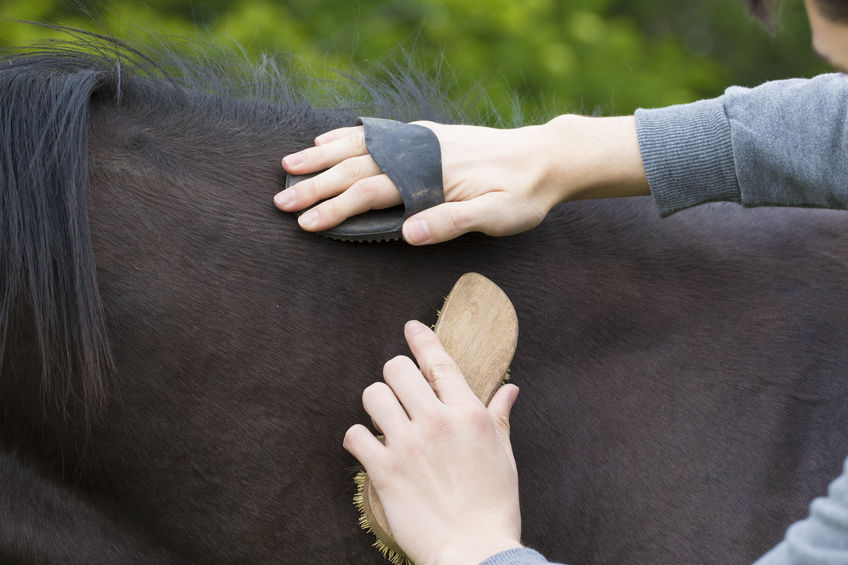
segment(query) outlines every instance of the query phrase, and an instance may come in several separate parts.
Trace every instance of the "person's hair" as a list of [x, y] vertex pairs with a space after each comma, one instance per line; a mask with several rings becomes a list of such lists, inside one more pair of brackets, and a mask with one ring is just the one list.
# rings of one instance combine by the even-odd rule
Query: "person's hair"
[[822, 15], [828, 19], [843, 23], [848, 23], [848, 0], [814, 0]]
[[[837, 22], [848, 23], [848, 0], [813, 0], [824, 17]], [[772, 28], [774, 23], [776, 6], [779, 0], [747, 0], [747, 2], [750, 13], [762, 21], [767, 27]]]
[[772, 0], [747, 0], [748, 8], [750, 13], [768, 25], [772, 22], [774, 16], [773, 11], [775, 2]]

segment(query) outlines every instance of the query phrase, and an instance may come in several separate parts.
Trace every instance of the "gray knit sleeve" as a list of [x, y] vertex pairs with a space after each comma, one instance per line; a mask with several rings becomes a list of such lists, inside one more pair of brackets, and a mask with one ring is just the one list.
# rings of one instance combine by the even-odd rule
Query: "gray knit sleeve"
[[528, 548], [518, 548], [501, 552], [489, 558], [479, 565], [560, 565], [547, 561], [540, 553]]
[[848, 565], [848, 460], [846, 460], [843, 474], [830, 485], [827, 497], [818, 498], [811, 503], [809, 517], [792, 525], [787, 531], [785, 539], [772, 550], [755, 563], [755, 565]]
[[755, 88], [731, 87], [719, 98], [665, 108], [636, 111], [636, 121], [640, 147], [649, 184], [660, 214], [665, 216], [694, 205], [715, 201], [737, 202], [747, 206], [790, 206], [836, 208], [848, 208], [848, 78], [843, 74], [828, 74], [809, 79], [796, 79], [770, 82]]

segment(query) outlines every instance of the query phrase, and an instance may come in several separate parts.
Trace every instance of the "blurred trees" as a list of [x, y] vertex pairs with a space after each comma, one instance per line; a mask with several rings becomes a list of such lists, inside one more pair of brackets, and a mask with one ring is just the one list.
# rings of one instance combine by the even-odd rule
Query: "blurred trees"
[[[451, 79], [457, 97], [482, 91], [489, 100], [471, 97], [480, 117], [490, 105], [508, 118], [518, 115], [531, 122], [562, 112], [629, 113], [639, 106], [660, 106], [719, 95], [728, 84], [754, 85], [765, 80], [814, 74], [828, 70], [811, 55], [809, 34], [801, 3], [787, 0], [777, 33], [773, 37], [747, 16], [741, 0], [522, 0], [285, 0], [194, 0], [190, 2], [109, 0], [71, 4], [66, 0], [0, 0], [0, 16], [63, 24], [113, 34], [120, 38], [144, 29], [168, 36], [185, 36], [206, 31], [223, 43], [235, 41], [254, 57], [263, 52], [288, 54], [311, 67], [314, 73], [372, 71], [378, 63], [409, 53], [424, 70], [438, 68]], [[0, 46], [21, 45], [33, 39], [56, 36], [51, 30], [0, 20]]]

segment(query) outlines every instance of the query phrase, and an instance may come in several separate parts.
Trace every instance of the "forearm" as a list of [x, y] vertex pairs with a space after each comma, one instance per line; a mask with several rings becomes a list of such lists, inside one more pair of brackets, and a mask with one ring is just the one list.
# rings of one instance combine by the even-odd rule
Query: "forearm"
[[550, 151], [546, 154], [548, 175], [545, 180], [551, 191], [555, 192], [555, 202], [599, 198], [648, 195], [650, 192], [639, 148], [635, 120], [633, 116], [595, 118], [576, 115], [562, 115], [542, 126], [542, 130], [549, 139]]
[[694, 205], [716, 201], [738, 202], [745, 206], [790, 206], [836, 208], [848, 208], [848, 79], [843, 75], [824, 75], [808, 80], [800, 79], [770, 82], [753, 89], [731, 87], [719, 98], [653, 110], [637, 110], [636, 121], [642, 157], [647, 177], [660, 214], [665, 216]]
[[702, 203], [721, 201], [740, 203], [745, 206], [788, 206], [848, 209], [848, 78], [835, 74], [803, 79], [770, 82], [753, 89], [732, 87], [721, 97], [665, 108], [637, 111], [634, 117], [594, 118], [571, 115], [561, 116], [540, 127], [550, 149], [545, 156], [548, 175], [543, 179], [555, 202], [581, 199], [652, 194], [661, 215], [665, 216]]

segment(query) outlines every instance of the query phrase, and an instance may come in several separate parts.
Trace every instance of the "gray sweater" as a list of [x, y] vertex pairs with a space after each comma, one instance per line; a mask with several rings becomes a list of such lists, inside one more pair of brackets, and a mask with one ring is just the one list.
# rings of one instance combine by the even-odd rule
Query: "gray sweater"
[[[798, 79], [770, 82], [753, 89], [730, 87], [722, 97], [662, 109], [636, 110], [636, 121], [641, 153], [649, 184], [660, 215], [667, 216], [685, 208], [708, 202], [723, 201], [737, 202], [745, 206], [793, 206], [848, 209], [848, 77], [842, 74], [829, 74], [810, 79]], [[792, 525], [781, 543], [757, 561], [755, 565], [848, 565], [848, 462], [846, 458], [844, 472], [830, 486], [828, 495], [812, 502], [809, 517]], [[539, 553], [527, 548], [502, 552], [486, 560], [482, 565], [535, 565], [549, 563]]]

